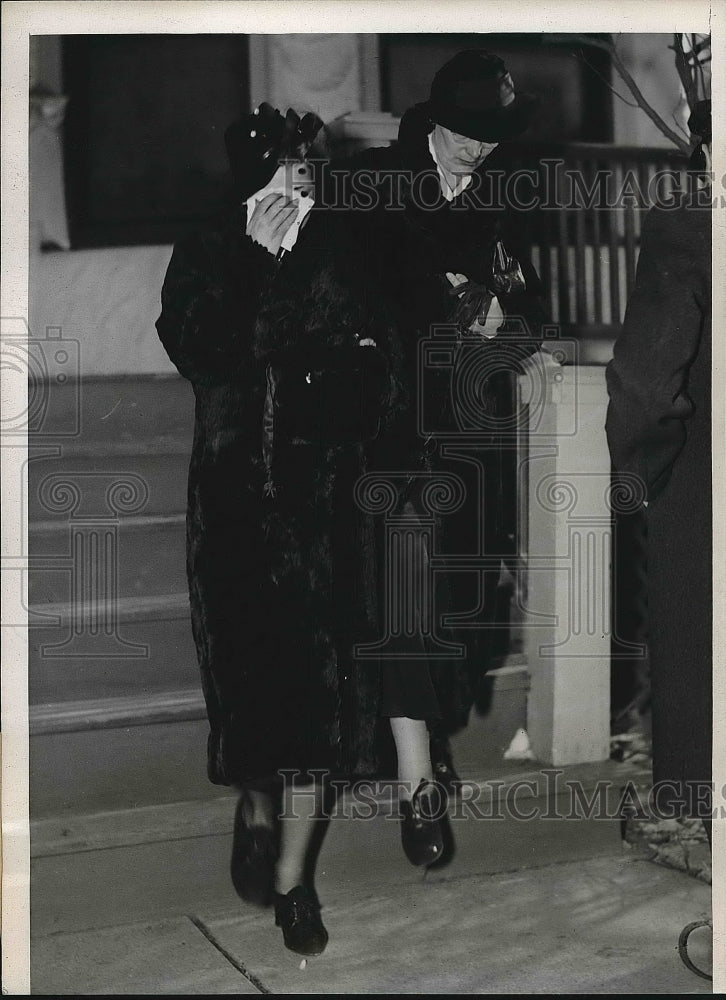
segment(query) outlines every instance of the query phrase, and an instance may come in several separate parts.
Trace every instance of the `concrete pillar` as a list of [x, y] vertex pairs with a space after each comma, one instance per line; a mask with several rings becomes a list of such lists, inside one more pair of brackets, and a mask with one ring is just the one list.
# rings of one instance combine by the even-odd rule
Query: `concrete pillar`
[[62, 94], [61, 39], [57, 36], [30, 36], [29, 56], [30, 96], [29, 131], [29, 196], [30, 252], [35, 253], [45, 244], [62, 249], [70, 249], [65, 200], [62, 135], [62, 126], [68, 98]]
[[376, 111], [380, 109], [380, 91], [377, 35], [353, 34], [310, 34], [252, 35], [249, 40], [250, 74], [250, 96], [253, 107], [264, 100], [283, 111], [292, 106], [298, 113], [314, 110], [326, 123], [340, 116], [354, 111]]
[[610, 678], [610, 462], [604, 428], [607, 402], [604, 367], [562, 366], [544, 353], [533, 360], [528, 374], [520, 377], [520, 397], [529, 409], [521, 462], [519, 492], [523, 499], [522, 524], [526, 554], [527, 580], [524, 614], [525, 647], [531, 678], [527, 728], [536, 758], [555, 765], [601, 761], [609, 758]]

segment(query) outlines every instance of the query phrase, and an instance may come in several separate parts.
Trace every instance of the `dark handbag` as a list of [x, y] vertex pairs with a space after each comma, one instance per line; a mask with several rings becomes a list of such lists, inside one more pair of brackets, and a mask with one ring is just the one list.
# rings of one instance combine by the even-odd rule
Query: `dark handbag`
[[373, 346], [334, 347], [270, 355], [267, 367], [267, 397], [265, 411], [265, 426], [276, 443], [332, 445], [370, 441], [377, 436], [390, 392], [388, 365], [382, 353]]

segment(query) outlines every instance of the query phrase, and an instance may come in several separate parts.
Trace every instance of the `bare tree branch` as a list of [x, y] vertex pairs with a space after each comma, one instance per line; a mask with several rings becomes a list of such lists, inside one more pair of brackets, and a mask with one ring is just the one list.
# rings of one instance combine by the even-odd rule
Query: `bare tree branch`
[[690, 153], [690, 143], [681, 138], [678, 134], [671, 129], [645, 98], [623, 61], [614, 44], [612, 51], [613, 64], [616, 70], [628, 87], [641, 108], [665, 136], [671, 140], [683, 153]]
[[[680, 122], [679, 122], [675, 116], [675, 113], [672, 113], [671, 117], [674, 123], [679, 130], [687, 139], [690, 143], [690, 135]], [[689, 148], [690, 150], [690, 144]]]
[[674, 33], [673, 40], [673, 45], [668, 47], [674, 51], [676, 69], [685, 92], [687, 101], [689, 108], [693, 108], [698, 99], [696, 86], [693, 74], [683, 47], [683, 39], [681, 33]]
[[613, 94], [627, 106], [631, 108], [639, 108], [638, 103], [627, 101], [612, 85], [587, 59], [581, 49], [580, 51], [580, 57], [582, 61], [610, 90]]
[[586, 34], [569, 33], [565, 34], [552, 33], [544, 35], [544, 40], [554, 43], [578, 44], [598, 48], [609, 53], [614, 68], [628, 88], [636, 101], [637, 106], [641, 108], [663, 135], [667, 138], [679, 149], [686, 154], [690, 152], [690, 143], [677, 134], [655, 110], [646, 99], [624, 63], [615, 44], [614, 38], [611, 34], [607, 39]]

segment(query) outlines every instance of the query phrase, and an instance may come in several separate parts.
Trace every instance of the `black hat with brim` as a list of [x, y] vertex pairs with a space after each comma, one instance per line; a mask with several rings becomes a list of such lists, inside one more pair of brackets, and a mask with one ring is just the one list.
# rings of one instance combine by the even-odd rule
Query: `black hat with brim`
[[264, 102], [251, 114], [245, 114], [225, 130], [225, 143], [231, 168], [240, 194], [244, 197], [252, 195], [268, 183], [283, 160], [304, 158], [323, 124], [321, 119], [311, 111], [301, 118], [290, 108], [284, 117], [278, 110]]
[[529, 95], [515, 93], [512, 79], [501, 59], [483, 50], [468, 50], [458, 54], [449, 61], [435, 75], [429, 100], [420, 106], [432, 121], [456, 133], [481, 141], [497, 142], [514, 138], [520, 135], [530, 126], [540, 102]]

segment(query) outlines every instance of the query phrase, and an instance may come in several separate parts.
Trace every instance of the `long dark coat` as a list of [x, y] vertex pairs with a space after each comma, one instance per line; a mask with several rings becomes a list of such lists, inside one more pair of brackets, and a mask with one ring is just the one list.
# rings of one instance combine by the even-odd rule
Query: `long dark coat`
[[711, 773], [712, 653], [711, 350], [711, 212], [690, 197], [676, 207], [651, 209], [644, 226], [635, 287], [607, 374], [610, 397], [607, 432], [614, 468], [641, 480], [647, 501], [648, 564], [647, 569], [649, 643], [652, 691], [654, 779], [658, 781], [709, 782]]
[[[466, 499], [461, 509], [438, 520], [437, 541], [439, 552], [485, 556], [489, 561], [487, 570], [455, 571], [440, 580], [439, 610], [469, 618], [448, 635], [466, 646], [466, 668], [472, 698], [489, 664], [500, 558], [512, 559], [517, 553], [515, 423], [504, 436], [499, 430], [513, 411], [514, 378], [524, 359], [539, 349], [545, 317], [541, 285], [522, 239], [522, 219], [514, 206], [505, 204], [502, 180], [510, 166], [507, 145], [500, 145], [475, 172], [471, 186], [451, 202], [445, 200], [427, 141], [432, 125], [418, 106], [403, 115], [396, 145], [368, 150], [350, 159], [347, 188], [340, 175], [333, 189], [339, 202], [342, 190], [356, 214], [372, 217], [359, 239], [360, 254], [377, 273], [377, 286], [386, 289], [404, 353], [404, 381], [408, 405], [401, 410], [391, 431], [376, 441], [370, 467], [451, 472], [465, 483]], [[453, 361], [436, 367], [434, 341], [445, 348], [454, 342], [457, 298], [445, 273], [461, 273], [474, 282], [485, 283], [491, 279], [493, 251], [498, 238], [521, 265], [527, 287], [502, 300], [506, 321], [494, 341], [468, 340]], [[432, 661], [432, 672], [439, 675], [457, 669], [450, 660]], [[467, 710], [449, 716], [449, 729], [465, 724]]]
[[[381, 662], [354, 659], [352, 646], [380, 638], [380, 574], [373, 517], [354, 504], [354, 485], [366, 468], [366, 446], [357, 442], [336, 445], [291, 443], [273, 435], [275, 496], [266, 493], [267, 473], [262, 446], [268, 363], [320, 345], [358, 351], [357, 338], [373, 337], [390, 373], [382, 430], [401, 405], [395, 332], [364, 263], [354, 253], [365, 218], [349, 228], [342, 212], [314, 211], [291, 253], [278, 263], [245, 235], [245, 211], [234, 213], [224, 225], [184, 240], [175, 247], [163, 288], [158, 333], [172, 361], [193, 386], [196, 399], [194, 442], [189, 474], [187, 530], [187, 566], [193, 627], [210, 725], [208, 772], [213, 783], [232, 784], [270, 779], [282, 769], [354, 775], [377, 773], [381, 766]], [[439, 701], [459, 717], [466, 711], [468, 695], [456, 672], [444, 672], [438, 680]]]

